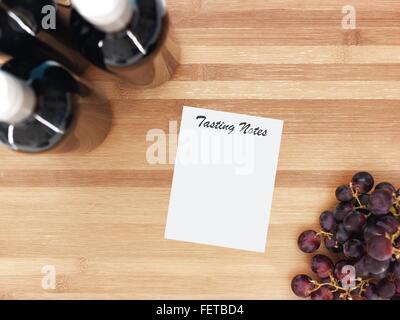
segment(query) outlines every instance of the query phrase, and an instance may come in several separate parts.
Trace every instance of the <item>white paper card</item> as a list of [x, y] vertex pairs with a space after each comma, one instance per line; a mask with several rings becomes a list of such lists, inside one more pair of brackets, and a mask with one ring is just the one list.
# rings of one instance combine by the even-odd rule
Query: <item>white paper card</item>
[[283, 126], [284, 121], [191, 107], [184, 107], [178, 141], [178, 146], [165, 235], [166, 239], [190, 242], [265, 253], [266, 240]]

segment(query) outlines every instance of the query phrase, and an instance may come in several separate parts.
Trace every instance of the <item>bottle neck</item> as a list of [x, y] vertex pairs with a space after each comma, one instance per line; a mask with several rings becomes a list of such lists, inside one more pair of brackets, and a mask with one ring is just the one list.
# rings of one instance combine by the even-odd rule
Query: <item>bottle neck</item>
[[72, 4], [79, 14], [95, 27], [100, 30], [108, 34], [121, 32], [129, 25], [137, 11], [137, 6], [132, 0], [115, 0], [99, 1], [95, 3], [85, 0], [72, 0]]
[[37, 99], [35, 93], [30, 85], [29, 85], [24, 81], [4, 71], [0, 71], [0, 122], [3, 122], [11, 124], [18, 124], [30, 118], [34, 113]]

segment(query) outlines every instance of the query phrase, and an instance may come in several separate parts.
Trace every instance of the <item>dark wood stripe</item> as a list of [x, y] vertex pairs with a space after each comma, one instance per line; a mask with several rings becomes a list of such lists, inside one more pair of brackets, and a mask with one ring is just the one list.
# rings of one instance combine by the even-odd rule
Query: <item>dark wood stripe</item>
[[[317, 170], [313, 171], [303, 170], [285, 170], [283, 171], [278, 171], [277, 175], [276, 186], [278, 187], [293, 188], [335, 188], [343, 184], [349, 183], [353, 175], [359, 171], [351, 170]], [[400, 170], [391, 171], [387, 170], [387, 171], [382, 170], [376, 171], [375, 170], [370, 172], [375, 178], [377, 183], [385, 181], [390, 181], [400, 187]], [[364, 170], [368, 171], [368, 168], [358, 168], [358, 170]], [[298, 197], [302, 197], [300, 193]]]
[[[359, 108], [363, 108], [363, 112], [368, 109], [375, 110], [377, 106], [384, 107], [398, 108], [400, 105], [400, 100], [379, 99], [351, 100], [341, 100], [337, 99], [333, 100], [315, 100], [311, 99], [276, 100], [272, 99], [264, 101], [257, 99], [221, 99], [217, 100], [211, 99], [131, 99], [129, 101], [113, 99], [119, 103], [114, 105], [115, 111], [123, 111], [128, 114], [139, 114], [145, 110], [148, 112], [147, 117], [151, 117], [151, 113], [155, 112], [159, 115], [158, 119], [168, 119], [172, 115], [180, 114], [184, 105], [192, 106], [216, 108], [221, 108], [222, 111], [226, 110], [257, 109], [262, 112], [265, 109], [271, 110], [278, 109], [285, 109], [292, 108], [300, 112], [307, 112], [309, 109], [315, 112], [325, 112], [331, 108], [336, 108], [347, 109], [350, 107]], [[127, 106], [134, 106], [135, 108], [128, 109]], [[354, 110], [347, 110], [350, 112], [355, 113]], [[162, 111], [162, 116], [158, 113]], [[121, 117], [121, 121], [125, 119]], [[380, 111], [378, 108], [376, 111]]]
[[269, 64], [255, 66], [250, 64], [228, 65], [183, 65], [179, 67], [176, 73], [173, 77], [173, 80], [180, 81], [232, 81], [232, 79], [239, 81], [244, 80], [252, 81], [253, 80], [293, 80], [336, 81], [339, 79], [345, 81], [351, 80], [370, 81], [398, 81], [400, 74], [400, 64], [359, 64], [355, 65], [349, 64], [311, 65], [267, 65]]
[[[345, 81], [397, 81], [400, 76], [400, 64], [299, 64], [268, 64], [266, 60], [266, 64], [262, 64], [255, 66], [251, 64], [211, 64], [205, 65], [197, 64], [179, 65], [171, 80], [178, 81], [255, 81], [263, 80], [267, 81], [272, 80], [303, 81], [336, 81], [340, 80]], [[110, 76], [100, 71], [91, 71], [87, 79], [97, 81], [106, 81]]]
[[266, 101], [260, 100], [188, 100], [131, 100], [127, 102], [119, 101], [116, 112], [125, 112], [126, 119], [118, 119], [119, 125], [134, 126], [143, 133], [139, 139], [143, 139], [149, 129], [149, 122], [143, 122], [143, 114], [150, 118], [157, 114], [158, 119], [151, 122], [152, 128], [159, 128], [167, 132], [169, 131], [169, 121], [180, 121], [183, 105], [208, 108], [227, 112], [240, 113], [257, 116], [267, 117], [285, 120], [285, 135], [308, 134], [334, 134], [340, 132], [344, 134], [353, 134], [357, 136], [362, 134], [370, 136], [376, 134], [381, 134], [391, 136], [396, 132], [400, 133], [400, 127], [397, 120], [400, 116], [400, 101], [396, 100], [294, 100], [270, 100]]
[[146, 187], [150, 188], [159, 187], [170, 188], [172, 179], [172, 171], [168, 170], [153, 170], [149, 171], [123, 170], [2, 170], [0, 178], [0, 187], [122, 187]]

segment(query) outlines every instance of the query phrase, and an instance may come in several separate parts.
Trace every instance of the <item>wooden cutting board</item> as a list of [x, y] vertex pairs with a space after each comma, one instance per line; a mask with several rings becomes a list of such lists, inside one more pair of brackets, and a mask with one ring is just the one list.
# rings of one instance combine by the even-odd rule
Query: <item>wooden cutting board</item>
[[[294, 299], [290, 289], [291, 278], [299, 272], [312, 274], [309, 266], [310, 258], [297, 250], [296, 240], [300, 231], [316, 227], [320, 211], [333, 207], [335, 186], [348, 181], [357, 170], [369, 170], [379, 181], [388, 180], [400, 186], [399, 152], [400, 116], [400, 3], [393, 0], [370, 1], [354, 0], [350, 3], [357, 9], [357, 30], [342, 30], [342, 7], [348, 1], [248, 0], [168, 0], [171, 16], [182, 51], [181, 65], [171, 81], [156, 89], [141, 91], [92, 69], [87, 77], [109, 97], [113, 110], [113, 128], [104, 144], [90, 154], [43, 155], [27, 156], [0, 148], [0, 296], [6, 299], [63, 299], [67, 298], [180, 299]], [[150, 165], [146, 160], [146, 152], [151, 143], [145, 139], [148, 131], [157, 128], [169, 133], [169, 121], [179, 121], [183, 105], [204, 106], [219, 110], [283, 119], [285, 123], [266, 254], [259, 254], [163, 240], [173, 168], [172, 164]], [[43, 290], [42, 285], [44, 266], [54, 266], [57, 275], [55, 289]]]

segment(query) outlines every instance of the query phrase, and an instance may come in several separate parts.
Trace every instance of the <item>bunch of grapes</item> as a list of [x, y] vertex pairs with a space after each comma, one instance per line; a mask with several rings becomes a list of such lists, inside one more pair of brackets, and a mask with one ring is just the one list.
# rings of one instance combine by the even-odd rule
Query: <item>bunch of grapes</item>
[[298, 237], [298, 246], [304, 253], [315, 253], [320, 247], [322, 241], [329, 251], [338, 258], [335, 262], [326, 255], [318, 254], [312, 258], [311, 268], [319, 280], [315, 280], [304, 274], [295, 276], [292, 281], [292, 290], [297, 296], [305, 298], [309, 297], [314, 300], [378, 300], [383, 299], [400, 300], [400, 189], [396, 189], [392, 184], [385, 182], [378, 184], [373, 191], [374, 181], [372, 175], [366, 172], [356, 173], [349, 184], [339, 186], [336, 190], [336, 198], [340, 201], [334, 210], [321, 213], [319, 221], [321, 227], [320, 231], [307, 230]]

